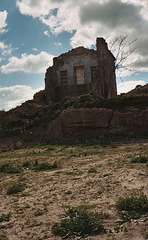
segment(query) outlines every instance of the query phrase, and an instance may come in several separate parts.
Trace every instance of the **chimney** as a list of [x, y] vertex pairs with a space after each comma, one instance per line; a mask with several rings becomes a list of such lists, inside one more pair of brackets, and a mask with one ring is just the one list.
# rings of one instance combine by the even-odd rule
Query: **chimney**
[[96, 47], [97, 51], [98, 51], [105, 48], [107, 51], [108, 49], [108, 47], [106, 42], [104, 38], [97, 38], [96, 41]]

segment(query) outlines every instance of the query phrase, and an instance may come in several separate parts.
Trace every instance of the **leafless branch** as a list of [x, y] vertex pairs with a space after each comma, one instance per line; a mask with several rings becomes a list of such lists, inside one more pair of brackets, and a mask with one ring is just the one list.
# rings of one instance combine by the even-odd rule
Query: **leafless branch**
[[111, 52], [113, 48], [116, 49], [115, 62], [115, 68], [116, 70], [123, 69], [123, 68], [126, 69], [126, 66], [122, 63], [126, 63], [125, 62], [132, 53], [135, 52], [135, 49], [133, 49], [129, 50], [130, 46], [132, 46], [132, 44], [138, 39], [131, 40], [133, 41], [128, 41], [128, 36], [127, 35], [123, 36], [120, 36], [113, 40], [111, 44], [110, 45]]

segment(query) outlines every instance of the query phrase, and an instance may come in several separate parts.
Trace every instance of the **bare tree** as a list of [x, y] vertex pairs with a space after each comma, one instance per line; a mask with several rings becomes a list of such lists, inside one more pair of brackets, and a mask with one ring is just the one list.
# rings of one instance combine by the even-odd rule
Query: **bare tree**
[[127, 35], [120, 35], [120, 36], [115, 38], [109, 45], [110, 45], [110, 49], [113, 53], [115, 57], [115, 69], [121, 71], [119, 70], [124, 69], [130, 71], [131, 71], [130, 67], [127, 63], [127, 61], [129, 57], [135, 50], [132, 45], [137, 39], [130, 41], [129, 40]]

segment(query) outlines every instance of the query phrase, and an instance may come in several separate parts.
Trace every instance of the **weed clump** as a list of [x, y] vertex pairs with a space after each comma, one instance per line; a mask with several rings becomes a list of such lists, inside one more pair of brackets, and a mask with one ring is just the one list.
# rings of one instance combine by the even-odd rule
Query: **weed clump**
[[42, 211], [38, 211], [34, 213], [34, 216], [41, 216], [45, 213]]
[[10, 221], [10, 219], [11, 213], [7, 213], [9, 214], [2, 214], [0, 217], [0, 222], [6, 222]]
[[23, 163], [23, 167], [26, 168], [30, 168], [31, 166], [31, 162], [30, 161], [26, 161]]
[[99, 214], [95, 213], [88, 212], [86, 208], [84, 207], [79, 207], [75, 208], [70, 208], [66, 211], [65, 212], [64, 218], [61, 221], [61, 223], [55, 223], [52, 227], [52, 232], [56, 235], [66, 238], [73, 236], [73, 237], [80, 236], [82, 237], [86, 235], [87, 234], [92, 235], [96, 235], [101, 233], [104, 232], [104, 227], [102, 224], [102, 220]]
[[140, 217], [143, 214], [148, 212], [148, 199], [147, 195], [143, 194], [139, 195], [141, 196], [134, 196], [134, 195], [127, 197], [123, 198], [119, 198], [115, 205], [117, 210], [118, 210], [120, 215], [122, 219], [126, 221], [130, 221], [131, 219], [135, 219]]
[[139, 156], [131, 160], [133, 161], [130, 162], [135, 163], [148, 163], [148, 157], [146, 156], [139, 155]]
[[97, 173], [97, 169], [95, 168], [90, 168], [88, 171], [88, 173]]
[[11, 187], [8, 188], [7, 193], [8, 195], [15, 194], [16, 194], [23, 191], [26, 187], [26, 185], [24, 184], [18, 183], [13, 184]]
[[47, 162], [46, 162], [35, 164], [34, 169], [36, 171], [44, 171], [48, 170], [57, 169], [58, 168], [58, 164], [56, 161], [52, 164], [51, 164]]
[[3, 173], [13, 174], [20, 173], [22, 172], [22, 168], [18, 165], [19, 166], [13, 166], [13, 165], [9, 163], [5, 163], [5, 164], [0, 165], [0, 172]]

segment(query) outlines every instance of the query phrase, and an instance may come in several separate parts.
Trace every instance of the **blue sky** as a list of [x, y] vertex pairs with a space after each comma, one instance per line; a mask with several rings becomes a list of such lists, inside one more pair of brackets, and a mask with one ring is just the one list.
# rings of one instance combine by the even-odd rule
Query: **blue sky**
[[[89, 48], [93, 47], [97, 37], [104, 37], [110, 47], [113, 41], [121, 36], [127, 36], [123, 50], [126, 53], [133, 51], [124, 64], [127, 68], [117, 72], [118, 93], [125, 92], [139, 84], [143, 85], [148, 83], [148, 18], [147, 14], [148, 10], [148, 0], [55, 0], [1, 0], [0, 3], [0, 110], [4, 109], [8, 110], [20, 104], [28, 99], [31, 99], [34, 93], [44, 88], [44, 77], [47, 66], [52, 65], [52, 58], [78, 46], [82, 45]], [[115, 44], [112, 49], [115, 55], [119, 45]]]

